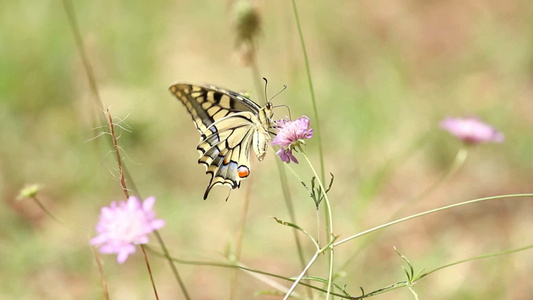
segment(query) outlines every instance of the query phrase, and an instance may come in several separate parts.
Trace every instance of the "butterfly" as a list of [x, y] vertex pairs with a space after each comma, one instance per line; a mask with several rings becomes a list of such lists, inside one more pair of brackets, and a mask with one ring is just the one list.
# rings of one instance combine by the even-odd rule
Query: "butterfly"
[[240, 181], [250, 176], [250, 153], [252, 148], [259, 162], [263, 160], [266, 154], [268, 146], [271, 140], [273, 124], [272, 117], [273, 117], [272, 104], [269, 102], [263, 107], [239, 93], [210, 85], [197, 85], [185, 83], [178, 83], [170, 86], [169, 90], [184, 104], [192, 118], [201, 136], [197, 149], [200, 157], [197, 163], [205, 165], [207, 174], [211, 174], [211, 178], [202, 199], [206, 200], [210, 191], [215, 185], [226, 185], [234, 189], [240, 187]]

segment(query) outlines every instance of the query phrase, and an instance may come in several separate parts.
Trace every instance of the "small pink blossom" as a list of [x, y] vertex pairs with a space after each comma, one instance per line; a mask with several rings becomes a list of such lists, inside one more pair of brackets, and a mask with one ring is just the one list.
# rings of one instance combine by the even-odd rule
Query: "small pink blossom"
[[280, 159], [284, 162], [288, 164], [292, 160], [293, 162], [298, 164], [299, 163], [295, 156], [292, 154], [292, 150], [291, 150], [288, 148], [282, 148], [276, 152], [276, 155], [280, 156]]
[[287, 120], [283, 119], [276, 122], [276, 124], [279, 129], [278, 133], [271, 143], [273, 145], [279, 145], [282, 147], [289, 147], [293, 143], [297, 142], [301, 140], [311, 138], [313, 133], [313, 129], [309, 129], [310, 121], [307, 116], [303, 116], [294, 121]]
[[278, 133], [271, 142], [272, 145], [280, 145], [280, 150], [276, 153], [280, 158], [281, 160], [287, 163], [293, 162], [298, 163], [298, 161], [292, 153], [294, 149], [302, 144], [306, 144], [304, 140], [312, 137], [313, 129], [309, 129], [310, 121], [307, 116], [303, 116], [294, 121], [287, 120], [283, 119], [276, 121], [276, 126], [279, 130]]
[[102, 207], [99, 219], [96, 229], [99, 235], [90, 240], [90, 245], [99, 245], [99, 251], [106, 254], [117, 253], [117, 263], [124, 263], [130, 254], [134, 253], [136, 249], [135, 245], [148, 243], [148, 234], [164, 226], [165, 222], [161, 219], [155, 219], [155, 214], [152, 210], [155, 201], [155, 197], [149, 197], [141, 203], [139, 199], [134, 196], [130, 196], [127, 201], [112, 202], [109, 207]]
[[504, 139], [504, 135], [493, 127], [473, 117], [467, 118], [447, 118], [440, 123], [440, 127], [458, 138], [468, 144], [477, 144], [487, 142], [502, 142]]

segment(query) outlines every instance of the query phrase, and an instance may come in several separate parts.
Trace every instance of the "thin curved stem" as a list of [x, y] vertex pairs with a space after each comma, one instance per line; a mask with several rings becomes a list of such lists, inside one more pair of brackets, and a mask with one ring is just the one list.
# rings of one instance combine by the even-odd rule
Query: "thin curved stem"
[[283, 299], [284, 300], [288, 299], [298, 284], [302, 279], [303, 277], [312, 265], [313, 265], [317, 258], [320, 253], [321, 252], [317, 251], [315, 253], [308, 263], [304, 269], [296, 279], [293, 284], [288, 291]]
[[[392, 221], [402, 214], [405, 210], [409, 208], [414, 204], [418, 203], [421, 200], [428, 196], [450, 178], [451, 178], [464, 163], [468, 155], [468, 147], [462, 147], [457, 153], [452, 163], [446, 172], [442, 175], [438, 181], [433, 184], [417, 196], [412, 198], [409, 200], [389, 218], [388, 222]], [[342, 265], [338, 270], [342, 270], [348, 266], [348, 265], [360, 252], [363, 249], [369, 244], [372, 239], [367, 239], [360, 244], [353, 252], [350, 256]], [[373, 236], [374, 240], [378, 236]]]
[[420, 275], [418, 279], [420, 279], [440, 270], [453, 266], [463, 263], [492, 257], [504, 255], [518, 252], [527, 250], [533, 248], [533, 245], [529, 245], [527, 246], [526, 246], [514, 249], [497, 252], [492, 253], [483, 255], [481, 255], [466, 259], [451, 263], [445, 265], [424, 273]]
[[[71, 0], [62, 0], [63, 5], [75, 40], [75, 43], [82, 61], [87, 77], [90, 89], [97, 106], [98, 107], [103, 110], [104, 104], [99, 93], [94, 73], [84, 46], [75, 11]], [[115, 151], [117, 162], [119, 167], [121, 186], [127, 199], [129, 196], [126, 186], [125, 174], [129, 175], [127, 171], [126, 166], [122, 165], [114, 131], [112, 119], [108, 109], [106, 108], [108, 117], [107, 121], [110, 128], [113, 139], [112, 147]], [[186, 299], [189, 300], [190, 298], [184, 285], [172, 261], [169, 261]], [[168, 252], [158, 232], [154, 232], [166, 254], [168, 257]], [[108, 298], [106, 285], [104, 288], [104, 292], [106, 299]], [[130, 185], [136, 190], [133, 180], [130, 180]], [[154, 290], [157, 299], [157, 293], [154, 286]], [[152, 278], [150, 269], [148, 264], [151, 279]], [[100, 119], [103, 123], [105, 119]]]
[[103, 102], [100, 97], [97, 86], [93, 70], [84, 47], [77, 19], [73, 5], [70, 0], [62, 0], [63, 5], [72, 31], [75, 39], [75, 42], [85, 70], [91, 91], [97, 103], [98, 107], [102, 107]]
[[163, 252], [163, 255], [168, 261], [175, 278], [177, 281], [180, 287], [185, 298], [185, 299], [189, 300], [191, 299], [185, 286], [185, 285], [182, 280], [174, 263], [162, 238], [157, 230], [155, 230], [154, 233], [160, 245]]
[[[297, 223], [294, 208], [294, 206], [287, 181], [287, 176], [284, 169], [281, 161], [276, 159], [276, 165], [277, 163], [278, 170], [280, 177], [280, 182], [282, 189], [282, 191], [287, 209], [289, 214], [289, 218], [291, 222], [295, 224]], [[293, 230], [295, 242], [296, 242], [297, 250], [300, 263], [302, 267], [305, 267], [305, 258], [303, 253], [303, 249], [301, 243], [297, 230]]]
[[[296, 279], [291, 287], [283, 299], [284, 300], [288, 299], [288, 298], [305, 275], [309, 269], [314, 263], [319, 255], [327, 250], [331, 250], [332, 245], [335, 240], [334, 236], [330, 243], [329, 242], [326, 246], [319, 250], [315, 252], [314, 256], [311, 258], [307, 265], [304, 269]], [[331, 278], [328, 278], [328, 288], [326, 292], [326, 299], [328, 299], [331, 294], [331, 292], [330, 288], [332, 284], [331, 283]]]
[[[277, 274], [255, 269], [239, 264], [232, 264], [212, 262], [192, 261], [175, 258], [162, 253], [145, 244], [146, 249], [156, 256], [169, 259], [176, 263], [189, 265], [206, 266], [239, 269], [246, 272], [254, 273], [293, 282], [297, 280], [296, 279], [283, 276]], [[401, 281], [378, 289], [360, 296], [353, 296], [332, 292], [331, 295], [339, 298], [358, 300], [367, 298], [408, 286], [408, 281]], [[470, 261], [496, 256], [519, 252], [519, 251], [523, 251], [533, 248], [533, 245], [529, 245], [524, 247], [475, 257], [448, 264], [423, 274], [419, 276], [417, 280], [419, 280], [437, 271], [451, 266]], [[302, 282], [298, 283], [318, 291], [326, 293], [327, 291], [321, 288]], [[327, 246], [321, 249], [323, 251], [327, 250]], [[306, 279], [305, 275], [302, 279]]]
[[[280, 176], [280, 180], [282, 188], [284, 198], [287, 209], [289, 213], [289, 217], [292, 223], [296, 225], [296, 218], [294, 210], [294, 206], [287, 181], [287, 176], [282, 162], [276, 159], [276, 162]], [[302, 245], [296, 229], [293, 229], [294, 238], [296, 243], [299, 261], [302, 268], [305, 268], [306, 264]], [[313, 291], [308, 288], [307, 290], [308, 298], [312, 299], [314, 298]], [[287, 166], [293, 175], [297, 177], [300, 182], [302, 182], [294, 170], [289, 166]], [[309, 284], [309, 283], [306, 279], [306, 283]], [[273, 149], [272, 145], [270, 148]]]
[[66, 227], [68, 227], [66, 223], [53, 215], [41, 202], [37, 197], [38, 196], [34, 195], [30, 198], [40, 207], [41, 210], [53, 220]]
[[[334, 238], [332, 218], [332, 213], [329, 199], [324, 186], [312, 164], [307, 156], [304, 151], [300, 151], [306, 160], [318, 182], [324, 197], [326, 212], [326, 230], [328, 233], [327, 239], [327, 243], [330, 245]], [[334, 251], [332, 246], [328, 256], [329, 261], [328, 282], [328, 292], [326, 295], [326, 299], [329, 299], [333, 274], [334, 258]]]
[[[244, 234], [244, 229], [246, 225], [246, 219], [248, 214], [250, 201], [250, 194], [252, 183], [252, 177], [248, 183], [245, 191], [244, 200], [243, 206], [236, 236], [235, 253], [234, 253], [236, 262], [240, 260], [242, 247], [242, 242]], [[230, 300], [235, 298], [237, 288], [238, 284], [238, 273], [234, 272], [230, 279], [230, 294], [229, 298]]]
[[140, 246], [143, 254], [144, 260], [145, 260], [148, 271], [152, 286], [155, 296], [156, 299], [158, 300], [159, 298], [156, 287], [153, 277], [150, 265], [146, 254], [145, 245], [141, 244]]
[[304, 229], [293, 223], [290, 223], [279, 219], [275, 217], [273, 217], [276, 221], [279, 224], [294, 228], [296, 230], [302, 233], [307, 236], [310, 240], [315, 246], [318, 252], [319, 249], [320, 251], [320, 246], [316, 239], [314, 238], [313, 238], [311, 234]]
[[[264, 275], [280, 279], [287, 281], [293, 282], [297, 279], [287, 277], [272, 273], [256, 269], [252, 269], [241, 264], [230, 264], [213, 262], [193, 261], [186, 260], [170, 257], [172, 261], [181, 264], [204, 266], [239, 269], [243, 271]], [[304, 282], [302, 282], [306, 280], [305, 276], [299, 284], [321, 292], [326, 293], [327, 291], [323, 289]], [[147, 247], [148, 251], [152, 252], [155, 255], [166, 259], [166, 255], [155, 250], [150, 247]], [[331, 295], [348, 299], [360, 299], [356, 297], [350, 297], [345, 295], [332, 292]], [[324, 247], [322, 250], [326, 250]]]
[[533, 197], [533, 193], [529, 193], [527, 194], [515, 194], [503, 195], [487, 197], [479, 198], [446, 206], [430, 210], [399, 219], [397, 220], [380, 225], [359, 233], [348, 237], [337, 242], [332, 245], [334, 247], [340, 245], [356, 238], [370, 233], [402, 222], [433, 213], [442, 211], [448, 209], [485, 201], [501, 199], [508, 198]]
[[109, 294], [107, 286], [107, 282], [104, 274], [101, 261], [96, 247], [92, 246], [91, 248], [93, 253], [94, 258], [96, 263], [98, 272], [101, 279], [102, 286], [104, 298], [105, 300], [109, 300]]
[[400, 215], [408, 208], [417, 203], [428, 196], [450, 178], [451, 178], [464, 163], [468, 155], [468, 147], [465, 146], [458, 151], [455, 157], [453, 162], [450, 167], [439, 180], [425, 190], [417, 196], [407, 201], [397, 212], [393, 214], [390, 219], [394, 219]]
[[[62, 0], [66, 15], [75, 40], [75, 44], [83, 64], [83, 68], [86, 74], [93, 100], [100, 111], [103, 111], [104, 103], [100, 96], [96, 81], [96, 77], [84, 46], [82, 37], [74, 7], [71, 0]], [[134, 190], [138, 196], [139, 194], [135, 184], [128, 172], [126, 165], [122, 165], [124, 175], [128, 178], [130, 190]], [[97, 114], [100, 123], [106, 123], [105, 117], [100, 114]], [[95, 128], [99, 121], [93, 120]]]
[[108, 107], [104, 105], [105, 107], [105, 111], [108, 118], [107, 119], [111, 137], [112, 137], [112, 142], [113, 148], [116, 158], [119, 174], [120, 181], [126, 200], [129, 198], [129, 193], [126, 184], [126, 182], [123, 169], [122, 161], [119, 150], [120, 148], [118, 145], [117, 138], [115, 133], [113, 120]]

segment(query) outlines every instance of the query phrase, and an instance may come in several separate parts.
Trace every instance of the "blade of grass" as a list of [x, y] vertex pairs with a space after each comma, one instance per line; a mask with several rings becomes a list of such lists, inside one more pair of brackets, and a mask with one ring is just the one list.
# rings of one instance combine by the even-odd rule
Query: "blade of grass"
[[[62, 1], [69, 23], [70, 27], [73, 33], [78, 51], [82, 60], [86, 74], [88, 79], [91, 92], [96, 102], [97, 107], [103, 110], [104, 104], [99, 94], [93, 70], [85, 50], [78, 23], [75, 11], [71, 1], [69, 0], [64, 0]], [[115, 151], [120, 174], [121, 182], [126, 198], [128, 197], [128, 189], [126, 188], [125, 173], [127, 174], [128, 178], [131, 178], [126, 169], [121, 163], [121, 161], [116, 142], [116, 137], [114, 134], [112, 118], [108, 110], [107, 111], [108, 117], [107, 121], [111, 129], [111, 134], [113, 138], [112, 146]], [[187, 291], [172, 261], [169, 260], [170, 265], [177, 280], [186, 299], [190, 299]], [[162, 247], [168, 255], [166, 248], [157, 230], [155, 233]], [[134, 186], [133, 180], [129, 180], [130, 184]], [[100, 119], [101, 123], [105, 123], [105, 120]]]
[[[246, 219], [248, 214], [250, 199], [250, 194], [252, 183], [252, 178], [250, 178], [247, 185], [244, 197], [244, 202], [239, 223], [238, 230], [236, 235], [235, 256], [235, 261], [239, 261], [241, 256], [242, 244], [244, 229], [246, 225]], [[230, 282], [230, 292], [229, 299], [231, 300], [235, 298], [238, 284], [238, 272], [234, 272], [231, 277]]]
[[[327, 195], [326, 190], [323, 184], [323, 181], [319, 179], [318, 175], [312, 164], [307, 156], [304, 151], [300, 151], [306, 160], [319, 184], [322, 193], [324, 197], [325, 206], [326, 214], [325, 212], [326, 218], [326, 232], [328, 233], [327, 238], [327, 242], [330, 246], [335, 238], [334, 236], [333, 225], [333, 220], [331, 208], [329, 199]], [[334, 251], [332, 246], [328, 252], [329, 269], [328, 272], [328, 286], [327, 290], [326, 299], [329, 299], [330, 294], [331, 290], [333, 273], [334, 261]]]
[[311, 73], [310, 66], [303, 35], [299, 17], [297, 8], [295, 0], [292, 0], [292, 5], [294, 13], [295, 20], [297, 25], [298, 31], [306, 68], [306, 72], [310, 91], [311, 95], [311, 99], [314, 113], [314, 117], [316, 122], [314, 133], [316, 137], [318, 145], [319, 158], [320, 162], [320, 171], [322, 182], [324, 182], [325, 178], [324, 171], [323, 150], [321, 138], [320, 123], [314, 90]]

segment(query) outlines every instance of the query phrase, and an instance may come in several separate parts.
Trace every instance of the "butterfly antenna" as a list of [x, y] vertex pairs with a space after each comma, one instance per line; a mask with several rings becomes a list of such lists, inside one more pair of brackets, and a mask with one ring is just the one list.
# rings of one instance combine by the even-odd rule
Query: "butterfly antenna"
[[281, 107], [285, 107], [288, 111], [290, 121], [291, 120], [292, 120], [291, 112], [289, 107], [287, 105], [281, 104], [279, 105], [273, 106], [273, 108]]
[[277, 96], [283, 92], [287, 87], [286, 85], [283, 85], [283, 88], [276, 94], [271, 98], [269, 102], [271, 102], [271, 100], [272, 100]]
[[264, 76], [263, 79], [265, 82], [264, 94], [265, 98], [264, 97], [265, 101], [269, 102], [268, 101], [267, 92], [267, 87], [268, 81]]

